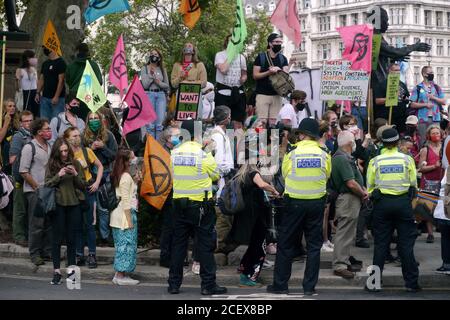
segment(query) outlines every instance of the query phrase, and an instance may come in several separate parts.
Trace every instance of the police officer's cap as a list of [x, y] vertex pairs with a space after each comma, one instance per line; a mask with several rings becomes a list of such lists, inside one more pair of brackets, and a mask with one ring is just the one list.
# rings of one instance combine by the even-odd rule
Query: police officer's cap
[[195, 122], [193, 119], [189, 119], [182, 122], [181, 129], [184, 129], [188, 131], [192, 138], [194, 136], [194, 132]]
[[400, 138], [397, 130], [393, 128], [388, 128], [382, 132], [382, 142], [385, 143], [393, 143], [398, 141], [399, 139]]
[[299, 125], [298, 130], [299, 132], [307, 135], [314, 138], [318, 139], [320, 138], [320, 134], [319, 123], [314, 119], [308, 118], [304, 118]]

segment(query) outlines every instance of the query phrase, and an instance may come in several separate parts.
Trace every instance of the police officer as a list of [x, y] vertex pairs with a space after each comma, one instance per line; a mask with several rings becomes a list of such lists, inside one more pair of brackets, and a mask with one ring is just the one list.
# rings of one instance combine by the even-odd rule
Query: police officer
[[[411, 205], [411, 201], [415, 194], [417, 185], [415, 164], [412, 157], [399, 152], [397, 148], [399, 137], [398, 132], [393, 127], [383, 131], [382, 138], [384, 152], [370, 161], [367, 174], [367, 180], [368, 192], [372, 194], [374, 204], [373, 211], [373, 221], [374, 251], [373, 264], [379, 267], [382, 273], [386, 256], [389, 250], [393, 229], [397, 228], [398, 238], [397, 248], [401, 259], [403, 275], [407, 291], [416, 292], [421, 289], [418, 284], [419, 272], [417, 262], [415, 261], [413, 249], [416, 237], [416, 229]], [[375, 287], [370, 289], [366, 286], [366, 290], [373, 291], [380, 291]]]
[[[216, 283], [216, 267], [214, 252], [216, 245], [215, 214], [212, 190], [212, 181], [218, 180], [219, 174], [216, 163], [212, 155], [203, 151], [201, 144], [194, 140], [194, 120], [185, 120], [181, 127], [184, 138], [187, 129], [191, 139], [186, 139], [180, 146], [171, 152], [171, 162], [173, 178], [173, 234], [174, 234], [168, 284], [169, 282], [168, 292], [172, 294], [178, 294], [183, 279], [183, 265], [186, 255], [189, 235], [193, 233], [196, 238], [196, 258], [200, 261], [201, 295], [222, 294], [227, 292], [226, 287], [219, 287]], [[198, 132], [202, 132], [200, 123]]]
[[315, 289], [318, 279], [320, 263], [320, 252], [323, 242], [322, 230], [326, 193], [326, 184], [331, 172], [331, 157], [321, 149], [318, 142], [320, 135], [318, 121], [306, 117], [301, 122], [298, 128], [300, 141], [296, 143], [294, 150], [284, 156], [282, 167], [282, 173], [285, 180], [285, 190], [286, 210], [282, 215], [278, 241], [273, 284], [266, 287], [269, 293], [288, 294], [288, 284], [291, 274], [292, 262], [297, 252], [298, 239], [302, 231], [304, 231], [307, 243], [307, 259], [303, 283], [304, 295], [311, 295], [315, 293]]

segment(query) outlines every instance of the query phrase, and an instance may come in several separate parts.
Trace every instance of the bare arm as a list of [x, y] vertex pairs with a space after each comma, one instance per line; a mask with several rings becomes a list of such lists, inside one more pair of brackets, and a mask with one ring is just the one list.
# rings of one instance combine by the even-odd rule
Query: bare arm
[[29, 172], [25, 173], [21, 173], [22, 176], [27, 183], [35, 190], [39, 189], [38, 188], [38, 184], [33, 178]]
[[3, 142], [4, 138], [5, 138], [11, 121], [11, 118], [8, 113], [5, 117], [4, 123], [2, 128], [0, 130], [0, 143]]
[[419, 161], [419, 169], [418, 171], [422, 173], [426, 173], [430, 172], [434, 170], [440, 166], [440, 162], [439, 160], [436, 164], [432, 165], [425, 164], [427, 159], [427, 147], [425, 147], [421, 149], [419, 155], [420, 156]]
[[57, 89], [55, 93], [54, 99], [57, 98], [59, 98], [62, 91], [64, 87], [65, 74], [63, 73], [58, 75], [58, 84]]
[[261, 189], [271, 193], [276, 196], [279, 196], [279, 194], [277, 190], [271, 185], [267, 183], [264, 181], [259, 173], [258, 173], [254, 176], [253, 181], [260, 189]]
[[261, 71], [261, 67], [259, 66], [254, 66], [253, 69], [253, 76], [254, 80], [260, 80], [265, 78], [272, 74], [273, 73], [269, 70], [265, 72], [259, 72]]
[[345, 182], [346, 185], [352, 192], [353, 193], [361, 198], [365, 198], [367, 194], [367, 192], [353, 179], [352, 179]]

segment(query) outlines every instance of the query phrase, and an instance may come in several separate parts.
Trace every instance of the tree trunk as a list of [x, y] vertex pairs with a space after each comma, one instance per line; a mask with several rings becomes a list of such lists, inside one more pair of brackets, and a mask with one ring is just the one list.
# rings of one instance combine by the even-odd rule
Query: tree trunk
[[69, 16], [66, 9], [71, 5], [75, 5], [79, 6], [81, 15], [83, 14], [84, 10], [83, 0], [47, 0], [43, 1], [31, 1], [28, 6], [21, 24], [20, 28], [30, 33], [32, 41], [38, 55], [39, 61], [43, 61], [42, 40], [48, 20], [51, 19], [55, 27], [58, 36], [61, 42], [61, 49], [66, 63], [72, 62], [75, 57], [75, 49], [78, 43], [84, 40], [85, 35], [84, 32], [85, 22], [83, 17], [81, 17], [81, 29], [77, 30], [69, 30], [67, 26], [67, 20]]

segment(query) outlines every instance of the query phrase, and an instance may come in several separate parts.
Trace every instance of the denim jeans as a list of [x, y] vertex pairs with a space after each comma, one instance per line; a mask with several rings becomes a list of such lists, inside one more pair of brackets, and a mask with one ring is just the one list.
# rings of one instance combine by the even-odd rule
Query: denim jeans
[[88, 210], [84, 210], [82, 213], [83, 218], [81, 224], [82, 224], [81, 228], [78, 228], [76, 238], [76, 254], [79, 256], [84, 256], [84, 248], [86, 243], [85, 231], [87, 235], [87, 245], [89, 250], [89, 254], [96, 254], [96, 232], [94, 222], [94, 215], [93, 211], [96, 198], [96, 193], [90, 193], [86, 192], [86, 201], [88, 205]]
[[157, 92], [153, 92], [149, 91], [147, 94], [152, 104], [156, 114], [158, 118], [152, 123], [146, 125], [147, 132], [152, 135], [157, 140], [163, 129], [162, 124], [164, 120], [167, 107], [167, 101], [166, 96], [164, 91]]
[[47, 118], [50, 122], [52, 118], [56, 117], [59, 113], [64, 112], [65, 102], [65, 98], [59, 98], [58, 102], [56, 105], [52, 105], [51, 100], [51, 99], [45, 97], [41, 97], [40, 104], [40, 114], [41, 118]]
[[99, 199], [98, 198], [99, 194], [97, 191], [96, 200], [96, 207], [98, 215], [98, 220], [100, 235], [102, 239], [107, 240], [111, 233], [111, 230], [109, 226], [110, 220], [110, 218], [109, 211], [101, 206]]
[[359, 129], [364, 130], [364, 132], [367, 132], [368, 129], [367, 124], [367, 119], [368, 115], [367, 112], [367, 108], [364, 106], [359, 107], [359, 111], [357, 107], [352, 106], [351, 111], [351, 115], [353, 115], [357, 120], [357, 125]]

